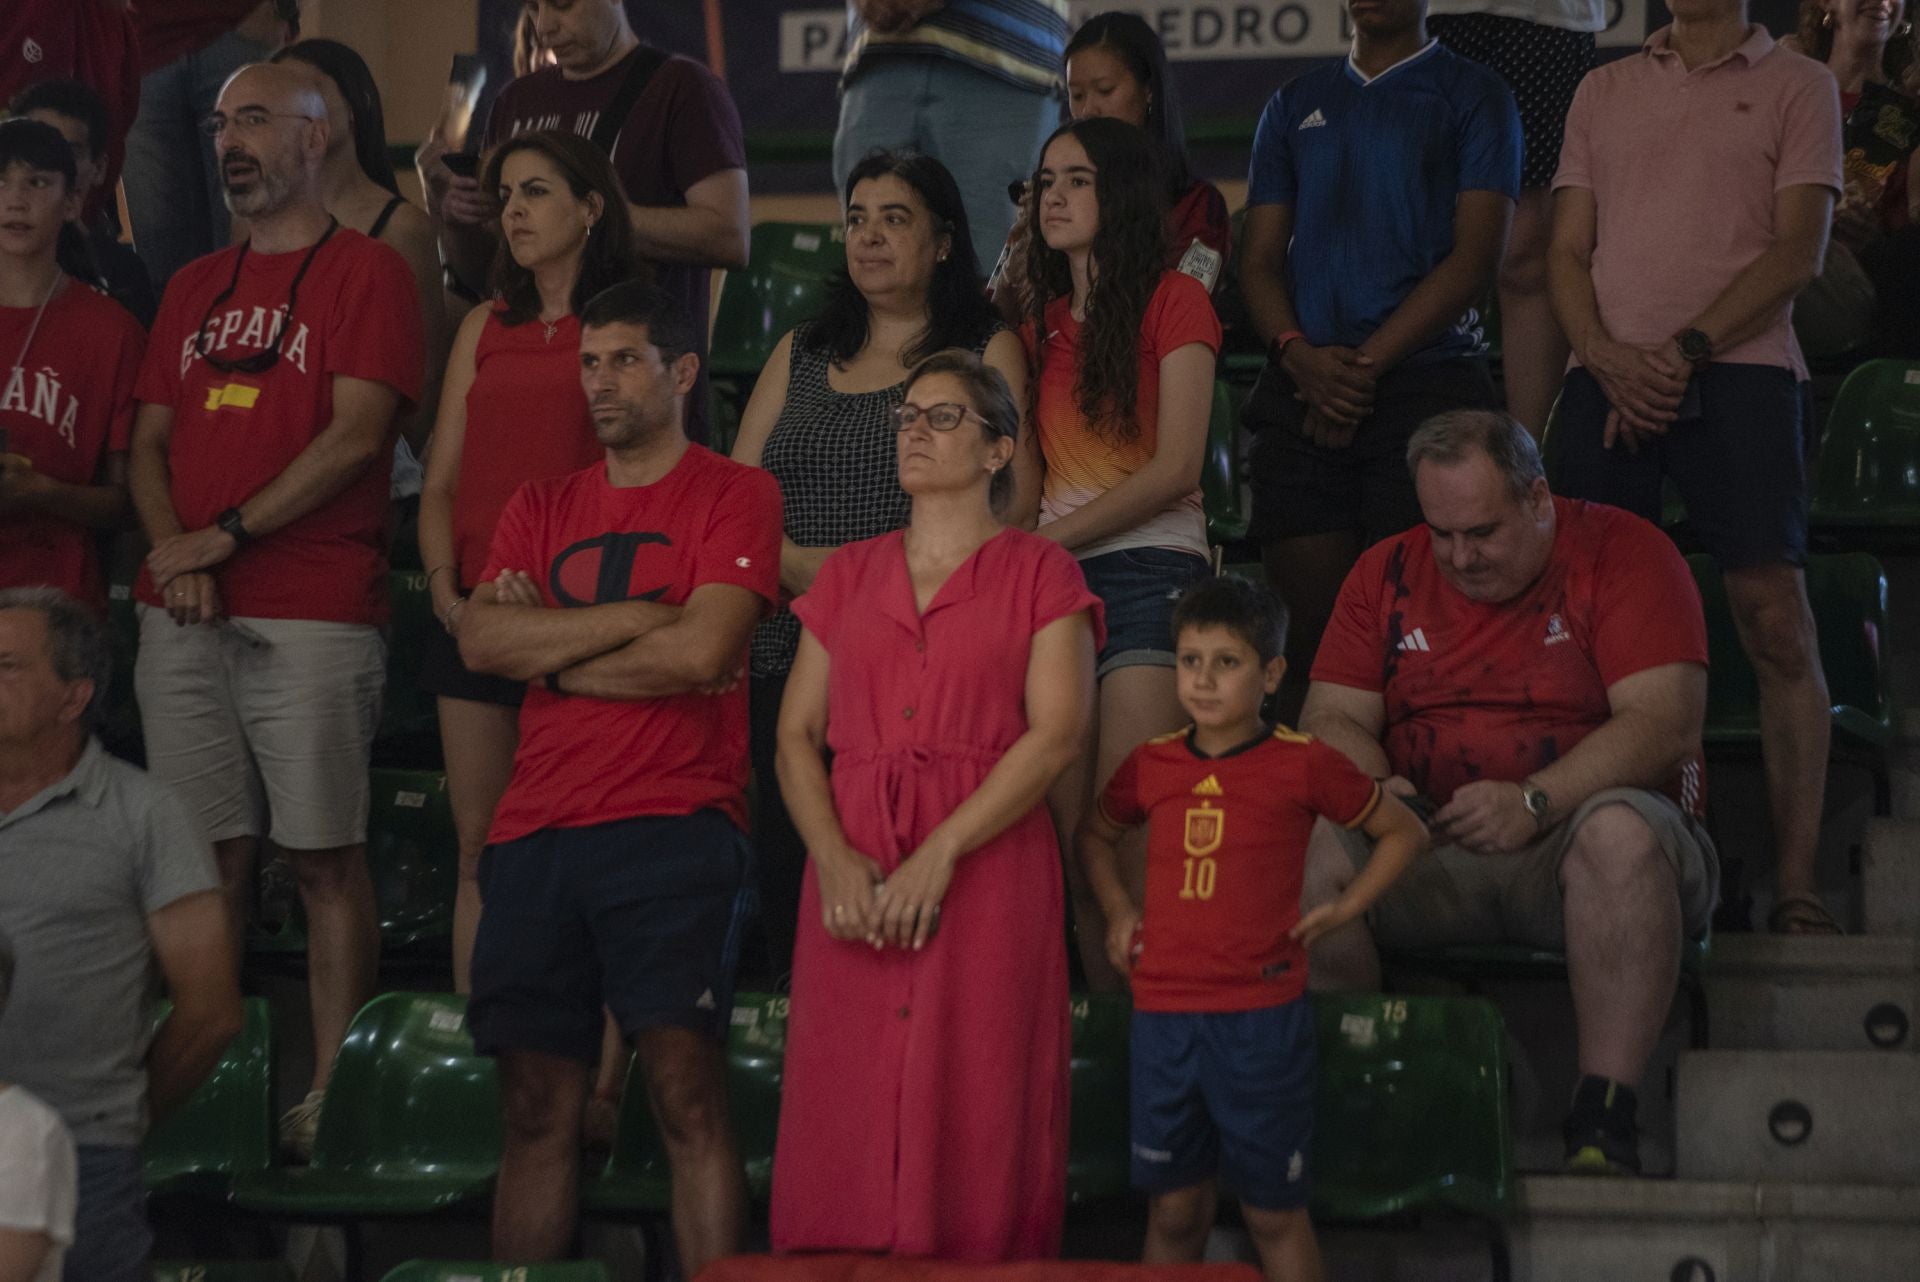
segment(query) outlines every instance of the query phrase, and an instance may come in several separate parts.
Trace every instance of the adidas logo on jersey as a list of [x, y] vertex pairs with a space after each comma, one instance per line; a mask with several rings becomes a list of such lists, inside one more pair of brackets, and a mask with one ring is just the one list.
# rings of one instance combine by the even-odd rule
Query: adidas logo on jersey
[[702, 993], [695, 1003], [697, 1009], [710, 1011], [716, 1009], [716, 1000], [710, 987]]
[[1320, 109], [1316, 108], [1306, 117], [1297, 128], [1302, 131], [1310, 128], [1327, 126], [1329, 122]]
[[1215, 775], [1211, 774], [1192, 789], [1192, 794], [1196, 796], [1219, 797], [1224, 795], [1223, 789]]
[[1423, 629], [1416, 628], [1411, 632], [1405, 635], [1395, 648], [1400, 652], [1431, 652], [1432, 648], [1425, 637]]

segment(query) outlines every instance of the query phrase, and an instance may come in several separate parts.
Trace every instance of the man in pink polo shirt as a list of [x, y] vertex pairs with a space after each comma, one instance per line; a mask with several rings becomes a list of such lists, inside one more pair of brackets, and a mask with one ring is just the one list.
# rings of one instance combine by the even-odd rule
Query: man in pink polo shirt
[[1763, 27], [1748, 23], [1745, 0], [1669, 0], [1675, 22], [1651, 36], [1641, 52], [1591, 71], [1575, 94], [1558, 171], [1549, 282], [1554, 306], [1574, 351], [1555, 425], [1555, 491], [1660, 519], [1663, 477], [1675, 480], [1694, 530], [1721, 567], [1739, 632], [1758, 677], [1764, 760], [1778, 855], [1773, 930], [1827, 933], [1841, 929], [1816, 896], [1813, 874], [1829, 743], [1829, 705], [1803, 573], [1807, 542], [1805, 366], [1790, 321], [1792, 299], [1819, 272], [1841, 177], [1840, 115], [1835, 81], [1822, 65], [1777, 48]]

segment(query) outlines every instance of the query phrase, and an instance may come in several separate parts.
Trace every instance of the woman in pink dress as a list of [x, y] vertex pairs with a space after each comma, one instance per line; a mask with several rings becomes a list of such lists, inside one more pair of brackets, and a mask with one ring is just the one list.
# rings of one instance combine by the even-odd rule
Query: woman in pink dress
[[1077, 751], [1092, 707], [1094, 655], [1104, 634], [1100, 609], [1071, 554], [1055, 543], [1004, 525], [996, 514], [1010, 489], [1018, 413], [1003, 378], [966, 352], [932, 356], [910, 375], [896, 419], [899, 480], [913, 501], [908, 528], [834, 552], [793, 609], [805, 627], [780, 713], [778, 769], [792, 815], [810, 853], [800, 912], [770, 1225], [776, 1250], [861, 1250], [982, 1262], [1056, 1254], [1066, 1199], [1069, 1039], [1062, 869], [1044, 795]]

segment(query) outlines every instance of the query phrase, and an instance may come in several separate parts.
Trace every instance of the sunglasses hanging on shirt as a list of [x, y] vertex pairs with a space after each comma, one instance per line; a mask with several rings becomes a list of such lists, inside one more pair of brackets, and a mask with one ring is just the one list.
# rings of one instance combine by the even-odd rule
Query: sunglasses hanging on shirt
[[299, 288], [316, 255], [339, 226], [337, 219], [330, 218], [328, 228], [307, 253], [290, 284], [282, 323], [271, 346], [248, 356], [232, 359], [213, 356], [209, 350], [208, 328], [216, 311], [236, 292], [244, 262], [250, 248], [250, 242], [242, 243], [229, 284], [210, 304], [195, 334], [194, 353], [213, 368], [224, 373], [259, 374], [272, 368], [279, 360], [293, 326], [293, 317]]

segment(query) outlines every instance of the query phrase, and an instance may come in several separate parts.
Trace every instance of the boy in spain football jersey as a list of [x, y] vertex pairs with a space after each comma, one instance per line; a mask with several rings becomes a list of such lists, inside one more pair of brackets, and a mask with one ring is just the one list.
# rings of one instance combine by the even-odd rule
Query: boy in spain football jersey
[[[1141, 745], [1121, 764], [1078, 834], [1079, 859], [1108, 919], [1108, 957], [1131, 981], [1134, 1004], [1130, 1054], [1132, 1183], [1150, 1194], [1147, 1262], [1199, 1261], [1214, 1217], [1217, 1174], [1237, 1193], [1268, 1279], [1313, 1282], [1322, 1277], [1317, 1246], [1307, 1214], [1307, 1168], [1317, 1061], [1305, 988], [1307, 944], [1361, 914], [1427, 845], [1426, 831], [1414, 814], [1336, 751], [1303, 734], [1262, 722], [1261, 705], [1283, 676], [1284, 610], [1272, 593], [1243, 579], [1221, 578], [1195, 586], [1173, 613], [1178, 695], [1193, 725]], [[1301, 919], [1299, 908], [1308, 833], [1319, 816], [1364, 832], [1377, 843], [1371, 858], [1344, 895]], [[1114, 845], [1129, 826], [1149, 825], [1145, 908], [1136, 907], [1119, 874]]]

